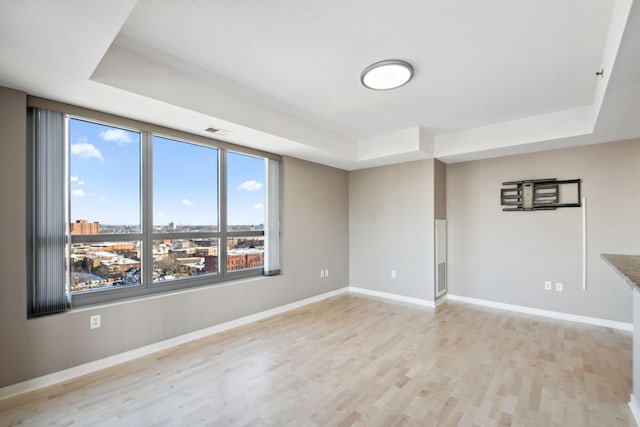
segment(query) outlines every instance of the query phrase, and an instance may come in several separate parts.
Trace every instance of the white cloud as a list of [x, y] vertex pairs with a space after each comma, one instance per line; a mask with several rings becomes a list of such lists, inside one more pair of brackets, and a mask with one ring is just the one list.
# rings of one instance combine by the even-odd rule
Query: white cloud
[[77, 176], [72, 176], [74, 175], [70, 176], [70, 181], [71, 183], [75, 183], [80, 186], [84, 184], [84, 181], [79, 179], [79, 177]]
[[76, 156], [82, 159], [96, 158], [100, 160], [104, 160], [101, 152], [93, 145], [89, 143], [85, 139], [79, 143], [71, 145], [71, 154]]
[[254, 209], [260, 210], [264, 208], [264, 205], [262, 203], [258, 203], [253, 206]]
[[238, 188], [239, 189], [249, 191], [253, 191], [260, 190], [263, 186], [263, 184], [254, 180], [247, 180], [242, 183]]
[[125, 131], [120, 129], [111, 128], [105, 131], [100, 132], [100, 136], [107, 141], [113, 141], [118, 143], [118, 145], [122, 145], [127, 144], [133, 141], [130, 135]]
[[79, 198], [83, 198], [87, 196], [88, 194], [82, 189], [74, 189], [76, 190], [72, 190], [71, 193], [72, 195]]
[[100, 197], [98, 200], [103, 203], [105, 203], [109, 200], [105, 197]]
[[184, 198], [186, 199], [183, 199], [181, 203], [184, 205], [189, 206], [193, 205], [193, 202], [191, 200]]

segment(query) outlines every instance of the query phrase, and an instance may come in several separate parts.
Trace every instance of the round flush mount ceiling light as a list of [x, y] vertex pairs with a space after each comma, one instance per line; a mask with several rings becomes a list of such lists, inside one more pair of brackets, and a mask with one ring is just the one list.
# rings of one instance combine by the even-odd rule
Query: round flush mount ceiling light
[[410, 81], [413, 76], [413, 67], [408, 62], [400, 60], [384, 60], [373, 64], [365, 68], [361, 75], [361, 83], [366, 87], [373, 90], [387, 90], [397, 88], [404, 85]]

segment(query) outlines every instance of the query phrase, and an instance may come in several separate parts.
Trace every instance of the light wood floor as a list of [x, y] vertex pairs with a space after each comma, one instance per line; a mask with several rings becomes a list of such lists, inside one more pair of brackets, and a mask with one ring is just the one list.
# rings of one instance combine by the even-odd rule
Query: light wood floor
[[397, 426], [495, 426], [634, 426], [627, 404], [631, 390], [631, 333], [449, 302], [435, 310], [413, 305], [345, 294], [287, 313], [130, 362], [56, 386], [0, 402], [0, 424], [121, 426], [177, 425], [252, 426]]

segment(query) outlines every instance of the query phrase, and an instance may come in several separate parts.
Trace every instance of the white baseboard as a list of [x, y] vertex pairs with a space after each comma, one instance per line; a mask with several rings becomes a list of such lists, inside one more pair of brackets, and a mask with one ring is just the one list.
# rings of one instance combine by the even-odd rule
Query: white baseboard
[[423, 299], [395, 294], [377, 291], [359, 287], [349, 286], [348, 290], [350, 292], [373, 296], [398, 301], [410, 303], [432, 308], [435, 308], [435, 302]]
[[555, 319], [572, 321], [582, 323], [627, 331], [633, 331], [633, 324], [592, 317], [571, 314], [523, 306], [509, 304], [474, 298], [456, 295], [448, 294], [447, 299], [453, 301], [457, 301], [477, 305], [506, 310], [523, 313], [541, 316]]
[[630, 394], [630, 400], [628, 404], [631, 410], [633, 416], [636, 423], [636, 425], [640, 426], [640, 406], [634, 394]]
[[347, 292], [349, 288], [345, 287], [339, 289], [260, 312], [172, 338], [122, 353], [53, 373], [0, 388], [0, 401], [14, 396], [66, 381], [84, 375], [138, 358], [180, 345], [189, 342], [273, 316]]

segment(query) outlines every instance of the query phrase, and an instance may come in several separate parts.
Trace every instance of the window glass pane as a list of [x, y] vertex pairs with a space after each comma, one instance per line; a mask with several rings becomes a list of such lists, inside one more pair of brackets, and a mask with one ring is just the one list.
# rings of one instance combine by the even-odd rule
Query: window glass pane
[[229, 152], [227, 158], [228, 191], [227, 198], [227, 222], [229, 231], [240, 230], [264, 230], [265, 206], [265, 159]]
[[262, 268], [264, 264], [264, 236], [252, 236], [250, 237], [231, 237], [227, 238], [227, 271], [232, 271], [256, 268]]
[[70, 253], [71, 279], [71, 291], [76, 292], [117, 287], [136, 285], [140, 284], [141, 250], [141, 241], [128, 241], [126, 242], [108, 242], [79, 244], [77, 243], [71, 244]]
[[153, 216], [154, 232], [218, 231], [218, 149], [153, 136]]
[[218, 238], [209, 238], [207, 239], [186, 239], [164, 240], [154, 240], [153, 247], [153, 281], [157, 282], [207, 274], [214, 274], [218, 272]]
[[72, 235], [111, 233], [140, 233], [140, 163], [141, 150], [140, 133], [76, 119], [69, 119], [70, 183], [70, 231]]

